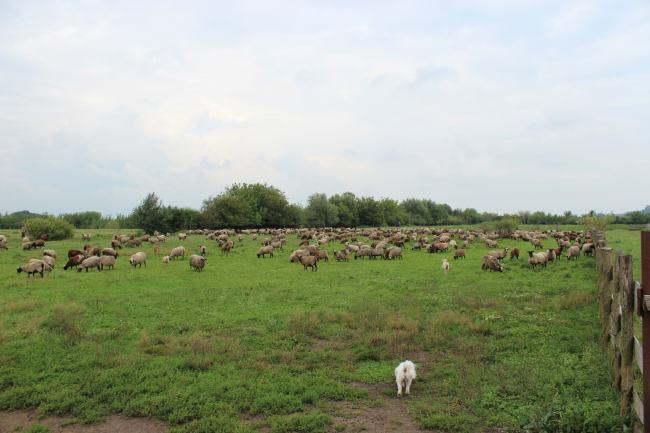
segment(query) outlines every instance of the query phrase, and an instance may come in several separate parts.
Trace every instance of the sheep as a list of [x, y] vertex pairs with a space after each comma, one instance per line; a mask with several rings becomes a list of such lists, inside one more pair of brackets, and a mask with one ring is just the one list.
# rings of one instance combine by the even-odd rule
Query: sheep
[[416, 377], [415, 365], [411, 361], [407, 360], [396, 366], [395, 373], [398, 390], [397, 396], [402, 397], [402, 387], [405, 386], [405, 394], [409, 395], [410, 391], [410, 387], [413, 381]]
[[397, 258], [398, 256], [401, 261], [403, 258], [402, 253], [402, 249], [398, 247], [394, 247], [392, 248], [391, 248], [389, 253], [388, 256], [388, 260], [393, 260]]
[[206, 259], [203, 257], [199, 255], [191, 255], [189, 260], [190, 270], [195, 267], [195, 270], [202, 271], [205, 265], [205, 263]]
[[533, 239], [530, 241], [532, 245], [536, 248], [544, 249], [543, 248], [543, 246], [541, 240], [537, 239]]
[[159, 242], [166, 242], [166, 236], [164, 235], [158, 235], [157, 238]]
[[498, 259], [499, 261], [504, 258], [507, 257], [508, 248], [507, 247], [502, 251], [490, 251], [488, 254]]
[[266, 247], [263, 247], [258, 250], [257, 256], [259, 259], [261, 255], [263, 259], [266, 256], [264, 255], [269, 254], [272, 259], [273, 257], [273, 247], [269, 246], [264, 246]]
[[459, 250], [455, 251], [454, 256], [454, 260], [461, 259], [459, 258], [465, 259], [466, 257], [464, 248]]
[[135, 267], [139, 265], [140, 269], [143, 263], [147, 268], [146, 259], [146, 254], [143, 252], [139, 252], [133, 255], [132, 255], [129, 261], [131, 265]]
[[362, 248], [354, 255], [355, 259], [359, 258], [360, 256], [363, 260], [364, 257], [372, 257], [372, 249], [368, 248]]
[[595, 250], [594, 245], [593, 243], [584, 243], [582, 247], [582, 255], [583, 253], [586, 257], [587, 256], [591, 254], [592, 256]]
[[21, 272], [27, 272], [28, 276], [35, 276], [36, 273], [40, 273], [40, 274], [43, 279], [43, 273], [45, 269], [46, 264], [42, 261], [34, 261], [36, 262], [31, 262], [26, 265], [17, 268], [17, 272], [18, 276]]
[[534, 253], [534, 251], [527, 251], [529, 255], [528, 263], [532, 265], [533, 269], [536, 269], [536, 265], [540, 265], [545, 268], [547, 265], [548, 257], [546, 253]]
[[44, 248], [45, 246], [45, 242], [39, 238], [31, 243], [32, 248], [38, 248], [36, 247]]
[[163, 263], [165, 267], [167, 267], [170, 259], [170, 256], [166, 256], [162, 257], [162, 263]]
[[226, 245], [219, 249], [223, 253], [229, 253], [231, 249], [232, 248], [228, 245]]
[[83, 255], [78, 255], [70, 258], [67, 263], [63, 267], [64, 271], [68, 269], [68, 268], [75, 267], [75, 268], [80, 264], [86, 259]]
[[88, 254], [92, 256], [97, 256], [98, 258], [101, 254], [101, 252], [100, 248], [96, 247], [91, 247], [86, 249], [86, 251], [88, 251]]
[[22, 246], [23, 250], [30, 250], [32, 247], [31, 243], [27, 242], [25, 243], [23, 243]]
[[567, 251], [567, 259], [570, 260], [570, 259], [575, 257], [576, 259], [579, 258], [581, 250], [580, 251], [580, 247], [576, 246], [571, 246]]
[[173, 249], [170, 254], [170, 258], [175, 260], [176, 258], [180, 256], [184, 259], [185, 252], [185, 248], [181, 246], [180, 246]]
[[297, 262], [299, 258], [299, 257], [309, 255], [309, 251], [300, 249], [301, 250], [297, 250], [292, 253], [289, 259], [290, 263]]
[[313, 253], [311, 254], [319, 260], [323, 259], [327, 262], [329, 262], [328, 251], [326, 250], [320, 250]]
[[499, 262], [495, 257], [488, 254], [482, 257], [482, 269], [484, 270], [497, 271], [502, 273], [503, 272], [503, 268]]
[[101, 271], [100, 267], [101, 263], [101, 259], [98, 257], [94, 257], [94, 256], [84, 260], [77, 268], [77, 272], [82, 272], [83, 269], [85, 269], [87, 273], [90, 268], [97, 268], [97, 272]]
[[89, 235], [85, 234], [81, 234], [81, 239], [82, 241], [86, 240], [90, 240], [89, 236], [88, 238], [86, 237]]
[[108, 255], [102, 256], [100, 259], [101, 267], [102, 271], [106, 265], [108, 269], [112, 268], [114, 269], [114, 265], [115, 265], [118, 258], [117, 254], [115, 255]]
[[446, 276], [447, 274], [448, 276], [449, 265], [448, 261], [445, 259], [443, 259], [442, 262], [442, 268], [444, 271]]
[[510, 252], [510, 259], [511, 261], [513, 257], [516, 257], [518, 261], [519, 259], [520, 252], [519, 248], [514, 247]]
[[458, 248], [458, 247], [457, 243], [453, 240], [452, 239], [449, 243], [449, 246], [454, 248], [456, 251]]
[[154, 253], [158, 253], [160, 248], [158, 245], [155, 245], [153, 249]]
[[547, 260], [550, 262], [555, 261], [557, 256], [556, 255], [554, 249], [548, 249], [545, 253], [547, 256]]
[[376, 248], [372, 250], [371, 251], [370, 259], [374, 259], [377, 257], [382, 257], [384, 253], [384, 248]]
[[420, 250], [422, 246], [422, 244], [418, 242], [414, 243], [411, 249], [412, 251], [418, 249], [416, 250]]
[[135, 246], [140, 247], [141, 245], [141, 241], [137, 239], [129, 239], [131, 240], [127, 241], [127, 246]]
[[119, 257], [118, 256], [118, 255], [113, 249], [109, 248], [104, 248], [102, 251], [102, 255], [105, 256], [112, 256], [115, 258]]
[[198, 249], [200, 254], [207, 254], [207, 248], [208, 247], [200, 245]]
[[350, 255], [350, 251], [346, 249], [341, 251], [333, 250], [333, 254], [336, 260], [339, 261], [343, 260], [345, 261], [349, 261]]
[[54, 259], [58, 258], [57, 257], [57, 255], [55, 251], [53, 250], [44, 250], [43, 253], [44, 256], [48, 256], [53, 258]]
[[121, 245], [120, 245], [119, 241], [115, 240], [111, 241], [111, 248], [115, 249], [116, 248], [122, 249]]
[[0, 235], [0, 242], [5, 242], [5, 243], [7, 242], [7, 238], [3, 235]]
[[43, 256], [42, 259], [42, 261], [46, 263], [47, 265], [53, 269], [55, 266], [55, 259], [49, 256]]
[[6, 242], [0, 242], [0, 249], [8, 250], [8, 248]]
[[498, 246], [498, 242], [493, 240], [488, 239], [487, 238], [485, 242], [487, 247], [492, 248], [497, 248]]
[[30, 241], [28, 237], [24, 237], [23, 239], [22, 237], [22, 243], [29, 243]]
[[271, 242], [270, 246], [271, 245], [274, 249], [283, 249], [282, 246], [282, 242], [278, 241], [276, 242]]
[[149, 236], [151, 235], [142, 235], [140, 239], [143, 243], [145, 241], [149, 241], [151, 237]]
[[183, 233], [179, 233], [178, 236], [179, 240], [186, 240], [187, 236], [187, 235]]
[[150, 238], [149, 241], [151, 244], [157, 245], [159, 244], [159, 240], [156, 238]]
[[318, 261], [316, 257], [314, 256], [303, 256], [299, 258], [300, 263], [303, 264], [304, 270], [307, 270], [308, 266], [312, 268], [312, 272], [317, 271], [317, 265]]
[[28, 264], [37, 263], [42, 262], [44, 265], [43, 271], [52, 272], [53, 270], [54, 263], [54, 259], [48, 257], [52, 264], [46, 260], [32, 259], [29, 260]]

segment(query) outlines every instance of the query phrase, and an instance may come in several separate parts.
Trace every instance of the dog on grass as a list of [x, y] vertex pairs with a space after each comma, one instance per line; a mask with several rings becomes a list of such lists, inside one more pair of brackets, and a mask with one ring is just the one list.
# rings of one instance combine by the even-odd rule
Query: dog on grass
[[415, 365], [411, 361], [407, 360], [397, 366], [395, 373], [398, 390], [398, 397], [402, 397], [402, 387], [405, 386], [405, 393], [408, 395], [410, 391], [410, 387], [412, 382], [416, 377]]

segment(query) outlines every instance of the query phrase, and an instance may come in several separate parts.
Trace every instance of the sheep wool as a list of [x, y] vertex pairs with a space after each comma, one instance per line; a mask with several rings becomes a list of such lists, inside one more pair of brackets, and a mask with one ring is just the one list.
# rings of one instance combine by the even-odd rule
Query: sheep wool
[[190, 270], [193, 268], [198, 271], [202, 271], [205, 266], [205, 261], [207, 260], [203, 257], [199, 255], [192, 255], [189, 260]]
[[102, 271], [106, 265], [108, 269], [114, 268], [114, 264], [115, 265], [118, 258], [116, 254], [115, 256], [109, 255], [105, 255], [107, 256], [103, 256], [100, 258], [101, 266]]
[[97, 268], [98, 271], [101, 271], [100, 267], [101, 263], [100, 258], [95, 256], [89, 258], [87, 258], [81, 262], [77, 268], [77, 271], [80, 272], [84, 269], [85, 269], [87, 273], [90, 268]]
[[411, 361], [407, 360], [397, 366], [395, 370], [396, 381], [398, 389], [398, 397], [402, 397], [402, 388], [405, 387], [405, 393], [408, 395], [410, 392], [410, 387], [413, 381], [416, 377], [415, 365]]
[[131, 256], [129, 263], [134, 267], [136, 267], [139, 265], [140, 269], [143, 263], [144, 264], [146, 268], [146, 254], [143, 252], [139, 252]]
[[25, 272], [30, 276], [35, 276], [36, 273], [40, 273], [40, 274], [43, 279], [43, 273], [45, 269], [45, 263], [41, 261], [34, 261], [36, 262], [31, 262], [24, 266], [17, 268], [17, 274], [20, 274], [21, 272]]
[[53, 250], [44, 250], [43, 253], [44, 256], [48, 256], [54, 259], [58, 258], [57, 257], [57, 255], [55, 251]]

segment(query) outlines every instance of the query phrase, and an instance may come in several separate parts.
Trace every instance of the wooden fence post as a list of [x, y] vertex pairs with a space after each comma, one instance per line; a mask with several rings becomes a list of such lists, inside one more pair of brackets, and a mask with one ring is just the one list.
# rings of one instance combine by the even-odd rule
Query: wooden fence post
[[634, 317], [635, 313], [634, 304], [634, 300], [636, 296], [635, 283], [633, 276], [633, 259], [632, 255], [623, 255], [619, 256], [617, 255], [619, 272], [617, 284], [620, 290], [621, 320], [620, 350], [621, 362], [621, 388], [622, 392], [621, 411], [621, 417], [624, 417], [629, 411], [632, 399], [634, 368]]
[[600, 247], [597, 251], [599, 261], [598, 265], [599, 273], [599, 298], [601, 303], [602, 317], [602, 340], [603, 350], [608, 350], [608, 345], [612, 331], [612, 314], [613, 310], [612, 289], [612, 249]]

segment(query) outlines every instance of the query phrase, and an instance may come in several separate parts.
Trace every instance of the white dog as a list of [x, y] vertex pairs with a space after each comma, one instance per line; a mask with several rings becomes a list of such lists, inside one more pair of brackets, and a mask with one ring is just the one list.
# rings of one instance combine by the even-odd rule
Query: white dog
[[448, 274], [449, 266], [449, 264], [446, 259], [443, 259], [442, 268], [444, 271], [446, 276]]
[[410, 391], [410, 386], [412, 382], [416, 377], [415, 365], [411, 361], [407, 360], [397, 366], [395, 370], [396, 380], [398, 388], [398, 397], [402, 397], [402, 388], [405, 383], [405, 393], [408, 395]]

